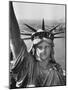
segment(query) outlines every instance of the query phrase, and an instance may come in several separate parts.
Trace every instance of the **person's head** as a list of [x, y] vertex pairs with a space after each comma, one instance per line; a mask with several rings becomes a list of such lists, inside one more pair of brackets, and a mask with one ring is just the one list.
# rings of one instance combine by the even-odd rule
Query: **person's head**
[[54, 53], [53, 46], [54, 46], [52, 41], [50, 41], [47, 39], [45, 40], [41, 40], [38, 44], [34, 45], [35, 52], [34, 50], [35, 54], [34, 54], [36, 58], [37, 59], [41, 61], [44, 61], [51, 58], [52, 59], [54, 55]]
[[[37, 31], [35, 28], [33, 28], [32, 26], [29, 26], [29, 25], [25, 24], [27, 27], [32, 30], [32, 34], [29, 34], [27, 33], [27, 34], [23, 34], [23, 35], [30, 35], [30, 37], [29, 38], [24, 38], [23, 40], [31, 39], [32, 42], [32, 45], [31, 48], [30, 48], [29, 53], [31, 51], [31, 53], [36, 57], [40, 58], [40, 59], [44, 60], [48, 58], [51, 58], [54, 61], [54, 49], [53, 49], [53, 42], [55, 38], [63, 38], [63, 37], [57, 37], [55, 36], [56, 34], [60, 34], [60, 32], [58, 33], [53, 32], [60, 24], [52, 28], [52, 29], [48, 30], [48, 29], [45, 29], [45, 23], [44, 23], [44, 18], [42, 22], [42, 29], [38, 29]], [[61, 32], [61, 33], [63, 33]], [[36, 45], [36, 44], [38, 44]], [[41, 42], [40, 41], [41, 41]], [[40, 42], [40, 43], [39, 43]]]

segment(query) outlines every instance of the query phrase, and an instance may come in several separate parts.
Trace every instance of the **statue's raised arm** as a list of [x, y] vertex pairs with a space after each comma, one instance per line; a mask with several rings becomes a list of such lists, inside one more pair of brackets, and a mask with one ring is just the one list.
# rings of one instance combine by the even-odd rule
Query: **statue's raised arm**
[[24, 55], [24, 51], [26, 51], [27, 54], [27, 50], [25, 49], [27, 49], [25, 43], [24, 42], [20, 37], [20, 31], [16, 17], [14, 13], [13, 4], [10, 0], [9, 5], [9, 10], [10, 8], [9, 13], [9, 17], [10, 15], [9, 20], [9, 32], [10, 36], [9, 34], [10, 40], [10, 48], [12, 52], [15, 62], [18, 62], [17, 58], [21, 57], [20, 56], [21, 50], [23, 55], [22, 56]]
[[11, 84], [10, 82], [10, 88], [13, 88], [23, 86], [23, 87], [27, 85], [28, 84], [24, 85], [25, 84], [24, 80], [26, 79], [28, 73], [29, 78], [28, 83], [29, 81], [32, 82], [32, 78], [33, 64], [32, 59], [30, 54], [28, 53], [27, 48], [24, 42], [20, 37], [20, 31], [16, 17], [14, 13], [13, 4], [10, 0], [9, 5], [9, 10], [10, 8], [9, 13], [9, 17], [10, 15], [9, 20], [9, 30], [10, 34], [9, 32], [10, 36], [9, 34], [10, 38], [10, 49], [13, 55], [13, 60], [10, 61], [10, 66], [9, 64], [10, 68], [10, 74], [11, 72], [10, 76], [10, 80]]
[[9, 27], [10, 33], [10, 44], [12, 44], [14, 49], [13, 48], [14, 52], [16, 58], [20, 52], [22, 48], [25, 49], [26, 48], [25, 44], [21, 38], [20, 37], [20, 31], [17, 20], [16, 21], [16, 17], [14, 13], [12, 2], [10, 2], [9, 6], [10, 8], [10, 12], [9, 10], [10, 14], [9, 17], [10, 15], [10, 20], [9, 18], [10, 22], [9, 21], [10, 25]]

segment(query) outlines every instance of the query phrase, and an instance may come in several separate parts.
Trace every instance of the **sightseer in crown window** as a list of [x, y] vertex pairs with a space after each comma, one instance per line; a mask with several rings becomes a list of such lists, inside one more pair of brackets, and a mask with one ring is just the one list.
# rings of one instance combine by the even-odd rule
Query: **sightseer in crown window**
[[[61, 67], [58, 63], [56, 63], [54, 56], [54, 40], [55, 38], [53, 33], [52, 32], [57, 26], [58, 28], [58, 25], [50, 30], [49, 32], [45, 31], [44, 20], [44, 18], [42, 24], [42, 29], [36, 30], [32, 27], [26, 24], [25, 23], [26, 27], [27, 27], [33, 31], [34, 31], [30, 38], [32, 41], [33, 42], [30, 52], [27, 51], [27, 48], [24, 42], [25, 38], [22, 40], [20, 37], [20, 31], [14, 12], [12, 3], [11, 0], [9, 4], [10, 14], [10, 46], [11, 52], [13, 56], [12, 60], [10, 60], [10, 88], [16, 88], [33, 87], [54, 86], [65, 85], [65, 77], [63, 73], [63, 71]], [[62, 38], [61, 36], [60, 38]]]

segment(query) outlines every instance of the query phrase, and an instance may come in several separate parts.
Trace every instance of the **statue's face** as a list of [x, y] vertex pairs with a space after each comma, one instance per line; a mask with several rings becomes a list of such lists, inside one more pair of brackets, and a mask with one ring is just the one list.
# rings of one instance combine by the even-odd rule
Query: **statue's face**
[[37, 45], [36, 50], [36, 58], [40, 58], [40, 60], [45, 60], [49, 58], [50, 58], [51, 49], [51, 45], [44, 41], [42, 42], [41, 43]]

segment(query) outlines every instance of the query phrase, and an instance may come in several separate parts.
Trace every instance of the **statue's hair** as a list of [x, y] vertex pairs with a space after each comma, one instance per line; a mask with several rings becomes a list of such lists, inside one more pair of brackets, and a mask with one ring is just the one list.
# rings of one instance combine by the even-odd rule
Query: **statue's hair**
[[55, 62], [54, 53], [55, 55], [54, 48], [55, 47], [51, 47], [51, 51], [50, 56], [52, 62]]

